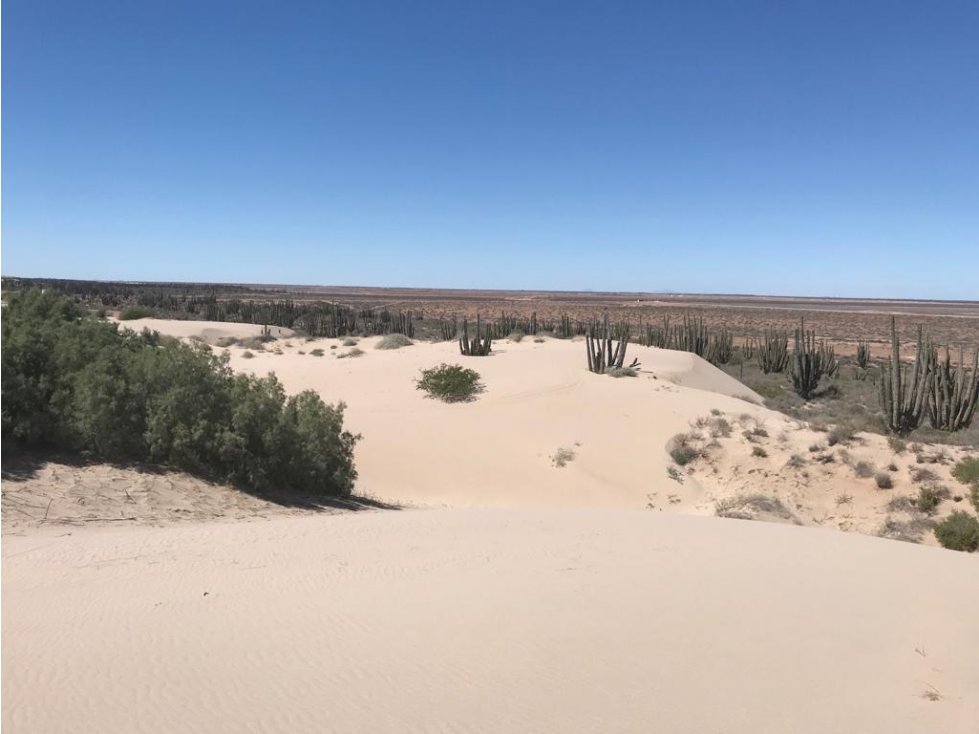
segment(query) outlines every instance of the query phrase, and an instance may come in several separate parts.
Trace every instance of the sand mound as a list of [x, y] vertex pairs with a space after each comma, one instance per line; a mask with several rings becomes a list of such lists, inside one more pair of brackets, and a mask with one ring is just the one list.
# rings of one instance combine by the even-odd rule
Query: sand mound
[[[232, 368], [262, 375], [274, 371], [290, 392], [313, 388], [328, 400], [348, 403], [347, 425], [364, 436], [357, 448], [358, 490], [388, 501], [418, 505], [568, 507], [579, 506], [646, 507], [649, 493], [667, 480], [665, 444], [675, 432], [689, 428], [690, 420], [718, 405], [732, 412], [764, 410], [752, 402], [758, 399], [747, 388], [694, 355], [632, 346], [628, 355], [642, 360], [639, 377], [618, 379], [587, 372], [584, 343], [561, 340], [498, 342], [491, 357], [461, 357], [456, 343], [418, 343], [410, 349], [388, 351], [372, 349], [376, 339], [362, 339], [363, 356], [357, 360], [337, 359], [339, 340], [322, 340], [244, 359], [236, 349], [229, 350]], [[487, 389], [474, 403], [450, 406], [427, 398], [414, 385], [421, 370], [443, 362], [463, 364], [478, 370]], [[575, 458], [559, 469], [552, 459], [560, 449], [572, 452]], [[327, 355], [319, 359], [308, 352], [321, 348]]]
[[[262, 336], [264, 327], [262, 325], [226, 322], [172, 320], [149, 318], [144, 318], [118, 322], [121, 327], [139, 331], [145, 328], [168, 336], [187, 339], [196, 337], [210, 344], [217, 344], [220, 340], [228, 338], [244, 339]], [[270, 335], [277, 338], [287, 338], [295, 335], [294, 331], [285, 327], [269, 326]]]
[[420, 731], [655, 732], [859, 732], [973, 734], [979, 705], [979, 632], [972, 612], [979, 604], [976, 557], [859, 536], [779, 525], [612, 510], [562, 511], [436, 510], [283, 518], [261, 523], [209, 523], [160, 528], [108, 528], [3, 539], [3, 726], [5, 732], [119, 731], [402, 732]]

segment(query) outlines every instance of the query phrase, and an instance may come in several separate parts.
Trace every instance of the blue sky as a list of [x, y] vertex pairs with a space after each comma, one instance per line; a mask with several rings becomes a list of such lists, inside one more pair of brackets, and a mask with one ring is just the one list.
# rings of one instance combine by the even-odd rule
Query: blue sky
[[77, 278], [385, 285], [431, 287], [663, 291], [979, 299], [979, 6], [978, 2], [753, 2], [749, 0], [697, 2], [247, 2], [5, 0], [3, 7], [2, 273]]

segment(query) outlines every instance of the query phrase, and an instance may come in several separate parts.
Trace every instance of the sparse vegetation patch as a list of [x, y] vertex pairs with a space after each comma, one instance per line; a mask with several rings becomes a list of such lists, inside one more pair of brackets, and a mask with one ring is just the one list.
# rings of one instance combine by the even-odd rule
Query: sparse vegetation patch
[[427, 392], [429, 396], [446, 402], [468, 402], [473, 400], [478, 393], [483, 391], [484, 387], [480, 381], [480, 375], [474, 370], [465, 368], [459, 365], [443, 364], [423, 371], [421, 376], [416, 382], [417, 389]]

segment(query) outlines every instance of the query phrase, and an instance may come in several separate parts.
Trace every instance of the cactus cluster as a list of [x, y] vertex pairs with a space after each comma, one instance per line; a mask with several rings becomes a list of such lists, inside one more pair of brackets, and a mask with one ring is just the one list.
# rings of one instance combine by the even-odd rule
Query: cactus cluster
[[865, 370], [869, 367], [870, 353], [870, 346], [868, 342], [862, 341], [857, 343], [856, 354], [856, 358], [857, 366], [861, 369]]
[[[590, 329], [586, 336], [586, 346], [589, 370], [594, 373], [603, 374], [611, 369], [620, 369], [624, 367], [624, 361], [629, 340], [628, 332], [619, 332], [617, 340], [614, 328], [610, 325], [607, 314], [604, 318], [600, 336], [596, 336], [597, 328]], [[634, 359], [628, 368], [636, 368], [640, 365], [638, 359]]]
[[967, 370], [963, 353], [960, 349], [958, 368], [953, 368], [949, 351], [946, 346], [944, 359], [940, 359], [934, 349], [929, 359], [929, 387], [927, 405], [930, 424], [936, 429], [953, 432], [966, 428], [970, 425], [979, 401], [979, 348], [974, 353], [971, 370]]
[[785, 333], [766, 329], [762, 341], [758, 347], [758, 356], [759, 366], [765, 374], [780, 373], [784, 371], [789, 364], [788, 343], [788, 338]]
[[933, 349], [925, 341], [920, 326], [918, 332], [918, 341], [914, 364], [910, 372], [900, 363], [900, 344], [897, 336], [895, 320], [892, 316], [891, 330], [892, 336], [892, 351], [889, 363], [882, 372], [879, 393], [884, 422], [890, 431], [899, 435], [906, 435], [920, 426], [924, 415], [929, 386], [928, 378], [932, 360]]
[[790, 361], [791, 371], [790, 376], [796, 393], [805, 400], [811, 399], [823, 376], [831, 377], [835, 375], [838, 368], [838, 363], [835, 357], [834, 349], [823, 342], [816, 343], [815, 331], [807, 331], [803, 320], [794, 335], [794, 346]]
[[468, 320], [463, 320], [462, 334], [459, 339], [460, 351], [462, 355], [469, 356], [486, 356], [491, 352], [492, 340], [488, 333], [484, 338], [482, 335], [483, 330], [481, 324], [480, 318], [477, 314], [476, 330], [474, 338], [470, 339], [468, 331]]

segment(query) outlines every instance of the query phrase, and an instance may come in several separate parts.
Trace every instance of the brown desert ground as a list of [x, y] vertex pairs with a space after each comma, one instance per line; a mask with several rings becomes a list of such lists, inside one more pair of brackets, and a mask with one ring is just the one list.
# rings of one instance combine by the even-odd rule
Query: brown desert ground
[[[642, 367], [637, 377], [617, 379], [585, 371], [583, 343], [548, 339], [497, 342], [486, 358], [461, 358], [453, 342], [377, 350], [377, 338], [307, 340], [285, 331], [262, 349], [226, 348], [233, 370], [276, 374], [289, 393], [312, 388], [329, 401], [347, 402], [346, 426], [364, 435], [356, 450], [359, 502], [324, 506], [252, 496], [179, 474], [138, 467], [85, 466], [54, 462], [5, 470], [3, 486], [3, 726], [13, 732], [106, 731], [329, 731], [912, 732], [975, 733], [979, 714], [979, 556], [937, 548], [929, 523], [969, 504], [950, 467], [976, 447], [921, 446], [898, 452], [879, 434], [860, 433], [835, 437], [763, 406], [760, 396], [693, 354], [629, 345]], [[486, 390], [470, 403], [446, 404], [429, 399], [413, 385], [421, 370], [446, 361], [478, 369]], [[215, 345], [260, 334], [259, 326], [141, 320], [129, 324]], [[913, 499], [925, 484], [949, 490], [929, 516]], [[693, 451], [691, 461], [679, 467], [670, 452], [680, 444]], [[893, 487], [877, 488], [882, 472]]]

